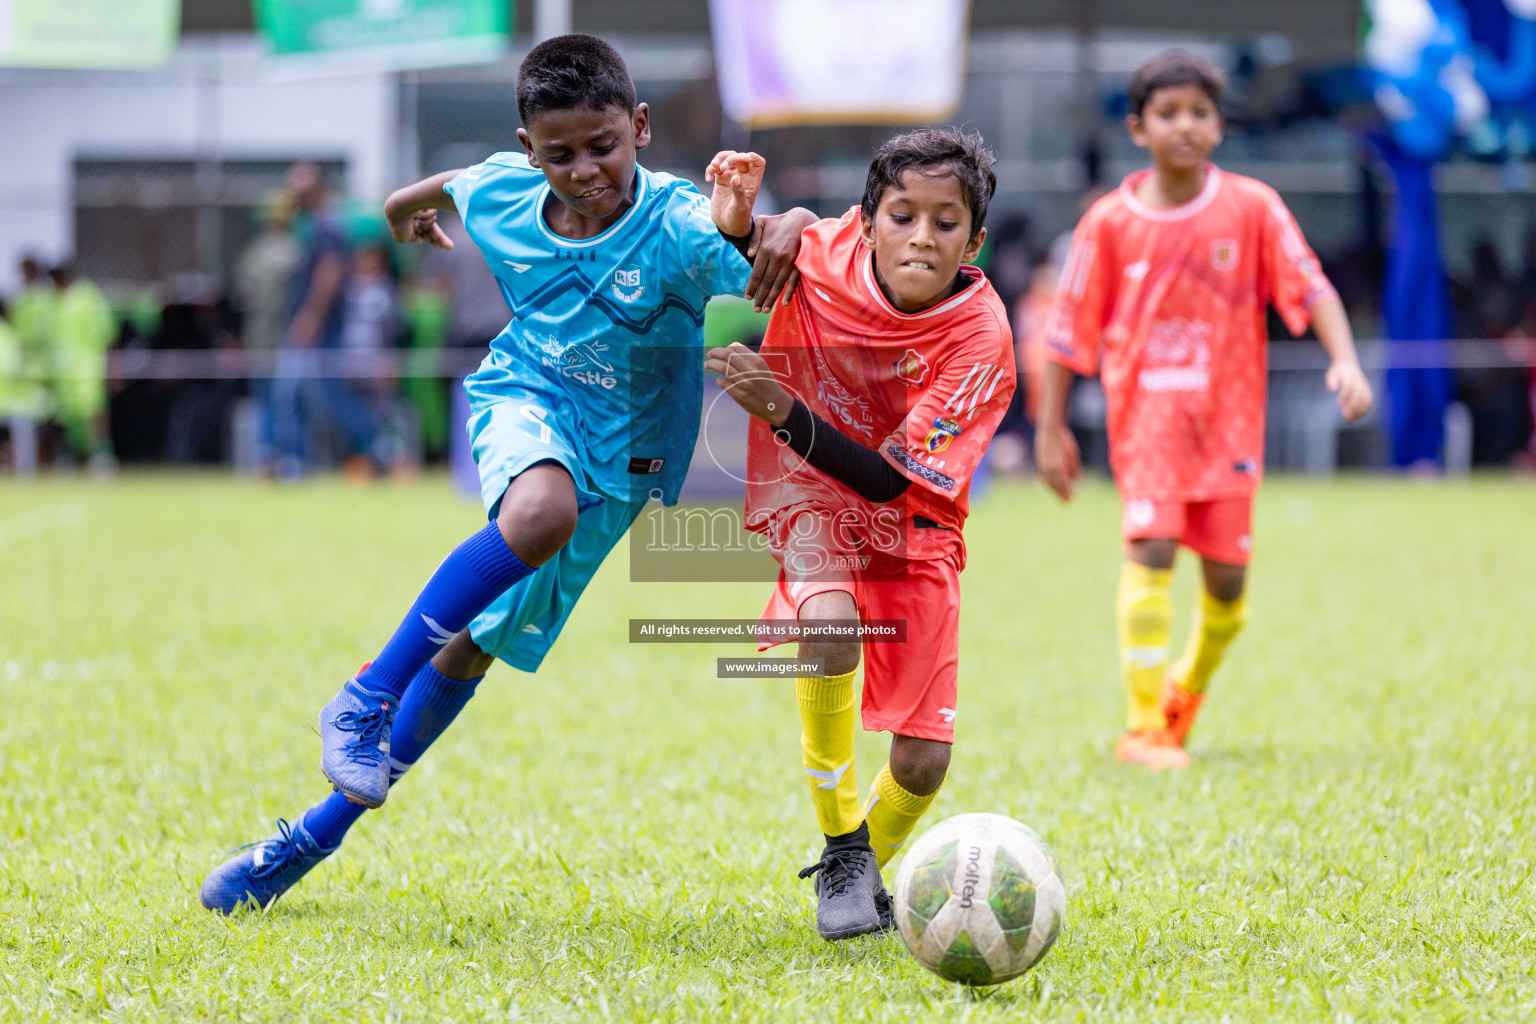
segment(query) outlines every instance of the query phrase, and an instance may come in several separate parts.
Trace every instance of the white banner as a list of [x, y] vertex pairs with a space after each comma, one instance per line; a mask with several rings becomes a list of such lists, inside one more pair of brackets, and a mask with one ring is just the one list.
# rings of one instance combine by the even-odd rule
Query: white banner
[[969, 0], [710, 0], [717, 73], [724, 112], [730, 120], [756, 127], [817, 123], [869, 123], [934, 121], [949, 117], [962, 101]]

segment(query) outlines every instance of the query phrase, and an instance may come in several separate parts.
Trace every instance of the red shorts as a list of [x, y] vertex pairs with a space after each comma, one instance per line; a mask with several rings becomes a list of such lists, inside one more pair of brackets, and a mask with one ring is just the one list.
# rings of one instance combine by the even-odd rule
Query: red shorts
[[[850, 593], [861, 621], [898, 620], [906, 622], [905, 642], [863, 642], [864, 681], [861, 714], [864, 729], [953, 743], [958, 677], [960, 587], [957, 568], [951, 560], [909, 560], [873, 551], [866, 562], [842, 561], [840, 565], [860, 565], [849, 571], [816, 573], [811, 579], [793, 575], [784, 566], [784, 552], [774, 551], [781, 564], [780, 577], [761, 619], [796, 620], [805, 601], [817, 594], [833, 591]], [[776, 642], [762, 642], [759, 651], [775, 646]]]
[[1155, 538], [1173, 538], [1203, 557], [1216, 562], [1246, 566], [1251, 558], [1252, 496], [1189, 502], [1169, 499], [1127, 498], [1123, 500], [1122, 530], [1125, 541]]

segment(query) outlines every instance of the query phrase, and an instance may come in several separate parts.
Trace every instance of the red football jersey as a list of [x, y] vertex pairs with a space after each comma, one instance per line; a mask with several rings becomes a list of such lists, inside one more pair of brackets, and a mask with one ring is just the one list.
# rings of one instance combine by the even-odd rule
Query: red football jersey
[[1076, 229], [1050, 318], [1047, 339], [1049, 357], [1081, 374], [1100, 373], [1107, 399], [1112, 468], [1124, 496], [1198, 501], [1253, 493], [1262, 472], [1267, 372], [1266, 307], [1273, 304], [1293, 334], [1306, 329], [1314, 303], [1337, 296], [1277, 192], [1255, 179], [1222, 172], [1212, 165], [1200, 196], [1179, 207], [1154, 210], [1137, 199], [1133, 191], [1152, 171], [1137, 171], [1090, 209]]
[[856, 533], [887, 551], [916, 559], [954, 557], [964, 566], [962, 527], [967, 514], [970, 478], [1007, 407], [1016, 384], [1012, 340], [1004, 307], [984, 275], [974, 267], [961, 268], [970, 285], [958, 294], [919, 314], [902, 314], [887, 301], [874, 278], [873, 253], [863, 244], [858, 206], [837, 220], [823, 220], [805, 229], [796, 265], [802, 278], [790, 304], [774, 309], [761, 352], [787, 389], [817, 415], [860, 444], [877, 451], [912, 484], [901, 497], [879, 506], [805, 463], [760, 420], [751, 421], [748, 450], [747, 525], [779, 547], [788, 514], [808, 507], [843, 514]]

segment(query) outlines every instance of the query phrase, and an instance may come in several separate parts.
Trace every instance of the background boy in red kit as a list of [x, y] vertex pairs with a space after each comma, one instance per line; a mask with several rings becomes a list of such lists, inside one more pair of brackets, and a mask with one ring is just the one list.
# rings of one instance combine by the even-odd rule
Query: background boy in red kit
[[[1245, 571], [1251, 552], [1251, 504], [1262, 472], [1267, 363], [1266, 310], [1272, 304], [1295, 335], [1311, 324], [1332, 360], [1326, 380], [1347, 420], [1367, 413], [1373, 396], [1359, 363], [1343, 306], [1278, 194], [1259, 181], [1221, 171], [1206, 158], [1221, 140], [1221, 72], [1202, 58], [1173, 51], [1148, 60], [1132, 76], [1127, 127], [1134, 141], [1150, 153], [1153, 167], [1133, 174], [1091, 208], [1077, 227], [1050, 318], [1036, 447], [1038, 475], [1065, 501], [1081, 470], [1078, 452], [1063, 415], [1072, 375], [1099, 373], [1107, 396], [1111, 463], [1122, 500], [1126, 557], [1116, 606], [1122, 669], [1129, 703], [1128, 727], [1116, 746], [1119, 760], [1155, 768], [1188, 766], [1184, 743], [1211, 674], [1246, 620]], [[1168, 667], [1171, 572], [1180, 543], [1202, 556], [1204, 586], [1185, 653]]]

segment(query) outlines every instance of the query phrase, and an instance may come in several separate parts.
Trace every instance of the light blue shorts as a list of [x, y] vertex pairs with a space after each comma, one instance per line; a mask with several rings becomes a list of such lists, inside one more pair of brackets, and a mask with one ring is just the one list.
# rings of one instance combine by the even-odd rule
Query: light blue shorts
[[596, 490], [576, 448], [558, 429], [559, 422], [571, 422], [552, 396], [519, 390], [494, 401], [474, 402], [468, 428], [480, 478], [482, 497], [490, 520], [495, 521], [503, 495], [514, 477], [538, 462], [555, 461], [567, 469], [576, 485], [579, 517], [573, 538], [555, 557], [501, 595], [469, 625], [472, 638], [480, 649], [522, 671], [535, 672], [562, 630], [578, 600], [604, 560], [648, 504], [609, 497]]

